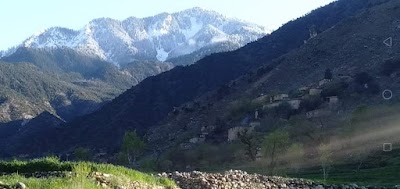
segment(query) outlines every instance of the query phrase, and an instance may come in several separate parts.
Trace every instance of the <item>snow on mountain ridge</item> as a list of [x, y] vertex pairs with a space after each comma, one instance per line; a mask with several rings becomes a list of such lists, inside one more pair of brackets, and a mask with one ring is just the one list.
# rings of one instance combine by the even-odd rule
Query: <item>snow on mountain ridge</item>
[[39, 34], [32, 36], [23, 42], [22, 46], [33, 48], [47, 48], [64, 47], [71, 48], [86, 54], [99, 57], [105, 60], [113, 62], [117, 65], [129, 62], [135, 60], [157, 60], [161, 61], [191, 53], [204, 47], [210, 46], [214, 44], [229, 41], [238, 44], [242, 46], [267, 34], [264, 27], [236, 19], [228, 18], [216, 12], [197, 7], [171, 14], [167, 13], [163, 13], [150, 17], [142, 18], [130, 17], [121, 21], [109, 18], [100, 18], [92, 20], [88, 24], [78, 31], [58, 27], [50, 28]]
[[200, 31], [203, 26], [203, 22], [199, 23], [196, 18], [190, 17], [190, 19], [191, 27], [188, 29], [182, 29], [182, 33], [185, 35], [186, 39], [190, 39], [192, 37], [197, 33]]

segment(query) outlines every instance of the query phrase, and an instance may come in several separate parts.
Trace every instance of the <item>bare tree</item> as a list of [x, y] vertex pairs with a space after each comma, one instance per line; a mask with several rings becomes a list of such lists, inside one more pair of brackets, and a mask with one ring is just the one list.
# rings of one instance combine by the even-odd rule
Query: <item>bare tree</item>
[[322, 168], [324, 181], [328, 178], [330, 169], [331, 169], [332, 163], [333, 163], [332, 158], [332, 152], [329, 146], [330, 145], [324, 144], [323, 143], [321, 144], [320, 145], [318, 149], [319, 151], [319, 158], [321, 165]]

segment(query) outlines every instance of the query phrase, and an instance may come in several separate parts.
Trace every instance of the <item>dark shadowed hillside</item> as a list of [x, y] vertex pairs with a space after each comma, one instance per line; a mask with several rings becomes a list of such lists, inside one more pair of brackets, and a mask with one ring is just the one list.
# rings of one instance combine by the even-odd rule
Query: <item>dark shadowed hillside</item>
[[[222, 88], [201, 96], [190, 102], [184, 104], [171, 113], [162, 125], [153, 132], [155, 139], [159, 136], [166, 137], [160, 139], [161, 144], [172, 144], [164, 142], [169, 138], [175, 142], [176, 137], [170, 137], [174, 131], [192, 133], [194, 137], [202, 133], [198, 133], [202, 127], [219, 125], [220, 121], [225, 122], [223, 130], [227, 130], [232, 127], [240, 125], [240, 121], [250, 113], [252, 118], [255, 110], [266, 109], [261, 106], [271, 104], [269, 97], [280, 94], [287, 94], [289, 99], [307, 101], [310, 96], [321, 96], [319, 103], [322, 108], [328, 97], [334, 96], [340, 98], [340, 110], [335, 110], [346, 115], [350, 109], [362, 104], [375, 105], [385, 103], [381, 92], [389, 88], [394, 94], [400, 89], [398, 73], [399, 69], [396, 65], [400, 59], [399, 53], [400, 49], [398, 44], [388, 47], [382, 42], [390, 36], [396, 41], [400, 38], [400, 22], [396, 18], [400, 16], [397, 11], [400, 7], [400, 2], [392, 1], [386, 4], [369, 9], [365, 12], [341, 23], [310, 40], [303, 46], [272, 61], [275, 67], [266, 71], [266, 67], [260, 67], [257, 71], [244, 75]], [[301, 110], [290, 114], [303, 114], [307, 111], [316, 109], [319, 107], [310, 107], [300, 103]], [[331, 82], [324, 85], [324, 74], [328, 68], [332, 74]], [[318, 95], [309, 94], [308, 90], [319, 90]], [[304, 88], [308, 93], [299, 93]], [[222, 134], [218, 137], [224, 138], [228, 137]], [[266, 112], [274, 116], [279, 117], [271, 112]], [[239, 107], [245, 104], [249, 107]], [[186, 134], [179, 133], [186, 138]], [[390, 69], [389, 74], [385, 73]]]
[[7, 139], [7, 137], [0, 139], [4, 140], [13, 145], [8, 145], [4, 146], [5, 151], [15, 151], [19, 154], [24, 154], [28, 155], [35, 151], [44, 152], [47, 150], [42, 147], [47, 145], [45, 144], [51, 141], [58, 140], [54, 134], [59, 130], [61, 126], [65, 121], [50, 113], [45, 111], [40, 114], [36, 117], [28, 122], [24, 123], [14, 135], [9, 135]]
[[118, 97], [98, 111], [68, 124], [68, 130], [63, 131], [63, 137], [66, 137], [63, 147], [84, 146], [98, 148], [115, 149], [119, 144], [121, 137], [125, 131], [135, 129], [142, 133], [146, 132], [150, 127], [164, 118], [173, 108], [191, 100], [207, 92], [215, 89], [261, 65], [268, 65], [276, 58], [304, 44], [310, 37], [310, 33], [322, 32], [330, 28], [339, 22], [352, 16], [363, 10], [363, 8], [382, 2], [375, 0], [370, 1], [360, 0], [342, 0], [319, 9], [297, 20], [289, 22], [271, 34], [236, 51], [211, 55], [190, 66], [177, 68], [154, 77], [150, 77]]
[[[328, 149], [329, 153], [330, 178], [335, 181], [358, 182], [362, 183], [396, 185], [400, 177], [396, 172], [399, 168], [398, 155], [400, 151], [399, 126], [400, 100], [398, 96], [400, 89], [399, 65], [400, 13], [400, 1], [393, 0], [381, 5], [372, 7], [352, 18], [343, 21], [310, 40], [303, 46], [274, 60], [275, 67], [266, 72], [265, 67], [261, 67], [256, 71], [242, 76], [223, 88], [202, 96], [177, 108], [160, 124], [152, 128], [147, 136], [148, 142], [162, 154], [164, 161], [168, 161], [173, 169], [187, 169], [188, 164], [194, 170], [206, 170], [210, 167], [231, 168], [235, 166], [253, 171], [267, 171], [271, 174], [280, 174], [288, 172], [301, 177], [322, 178], [324, 166], [324, 150]], [[283, 138], [284, 144], [276, 150], [279, 154], [274, 155], [270, 150], [275, 148], [276, 141]], [[394, 148], [386, 151], [381, 146], [387, 142]], [[393, 44], [384, 43], [390, 36]], [[392, 96], [386, 96], [389, 89]]]

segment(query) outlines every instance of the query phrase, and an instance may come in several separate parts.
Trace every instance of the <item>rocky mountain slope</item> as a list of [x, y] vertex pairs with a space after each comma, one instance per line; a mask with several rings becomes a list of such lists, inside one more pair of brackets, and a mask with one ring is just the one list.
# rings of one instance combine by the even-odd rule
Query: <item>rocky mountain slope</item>
[[[273, 69], [265, 65], [231, 82], [224, 87], [204, 95], [174, 109], [164, 121], [153, 129], [146, 137], [153, 147], [164, 153], [165, 157], [172, 162], [174, 168], [187, 169], [187, 167], [198, 169], [217, 166], [234, 166], [245, 167], [252, 164], [251, 170], [284, 169], [296, 172], [295, 167], [301, 164], [304, 168], [313, 168], [312, 177], [317, 178], [324, 168], [322, 145], [327, 145], [329, 149], [329, 169], [332, 169], [332, 180], [345, 180], [349, 182], [361, 182], [378, 184], [383, 183], [394, 185], [398, 184], [399, 175], [394, 170], [398, 169], [397, 159], [400, 149], [398, 118], [400, 103], [397, 95], [400, 90], [399, 79], [399, 58], [400, 47], [397, 43], [400, 38], [399, 15], [400, 1], [388, 1], [383, 4], [370, 7], [362, 13], [341, 22], [329, 29], [308, 40], [303, 46], [272, 61]], [[271, 153], [268, 149], [267, 138], [276, 131], [287, 132], [286, 151], [284, 145], [278, 148], [275, 162], [271, 163]], [[296, 149], [288, 147], [294, 144], [301, 145], [304, 153], [296, 156]], [[390, 143], [394, 147], [389, 151], [382, 151], [383, 143]], [[297, 175], [306, 176], [307, 172], [301, 172]], [[392, 40], [392, 44], [386, 43], [388, 39]], [[387, 96], [388, 89], [393, 96]], [[374, 176], [368, 175], [373, 172]]]
[[[217, 118], [229, 117], [229, 109], [238, 101], [242, 99], [249, 99], [266, 104], [270, 103], [270, 96], [282, 94], [287, 94], [289, 98], [299, 99], [297, 90], [318, 90], [322, 97], [336, 96], [342, 93], [328, 91], [329, 87], [336, 88], [340, 91], [342, 82], [347, 83], [348, 92], [366, 93], [364, 97], [360, 96], [355, 97], [349, 96], [342, 96], [347, 104], [341, 104], [343, 109], [358, 103], [378, 104], [386, 102], [381, 93], [388, 88], [395, 94], [400, 88], [397, 75], [398, 67], [392, 64], [397, 63], [400, 59], [398, 55], [400, 48], [396, 42], [400, 37], [400, 20], [396, 19], [399, 15], [396, 11], [400, 6], [398, 1], [388, 1], [388, 3], [365, 10], [361, 14], [345, 20], [312, 38], [299, 48], [273, 60], [271, 64], [264, 65], [232, 81], [224, 87], [205, 94], [188, 103], [183, 104], [170, 114], [164, 125], [156, 128], [169, 131], [167, 133], [159, 130], [155, 131], [155, 135], [162, 134], [171, 135], [173, 128], [180, 130], [189, 126], [200, 133], [200, 128], [214, 125]], [[324, 80], [324, 74], [327, 69], [331, 70], [334, 79]], [[382, 42], [390, 38], [394, 41], [393, 46], [388, 46]], [[229, 125], [237, 125], [241, 123], [231, 123], [224, 129], [229, 129]], [[389, 68], [391, 73], [385, 73]], [[361, 87], [353, 86], [358, 83]]]
[[95, 58], [88, 57], [68, 48], [48, 49], [19, 48], [14, 54], [2, 58], [3, 62], [0, 66], [3, 72], [2, 79], [3, 90], [0, 93], [3, 98], [3, 113], [0, 119], [1, 122], [5, 122], [28, 119], [34, 117], [43, 111], [49, 111], [59, 116], [68, 121], [78, 116], [90, 113], [98, 108], [103, 103], [110, 100], [125, 90], [137, 84], [148, 76], [156, 75], [174, 67], [171, 63], [151, 61], [133, 62], [124, 65], [123, 67], [119, 68], [108, 62]]
[[[73, 83], [73, 81], [85, 81], [82, 77], [56, 73], [46, 72], [31, 64], [27, 63], [11, 63], [1, 62], [0, 65], [1, 78], [0, 82], [2, 87], [0, 92], [1, 100], [0, 108], [2, 113], [0, 118], [1, 122], [7, 122], [17, 120], [31, 119], [40, 113], [45, 110], [61, 116], [68, 120], [75, 116], [89, 113], [98, 108], [101, 103], [110, 99], [115, 95], [115, 88], [103, 82], [91, 82]], [[103, 92], [99, 92], [100, 87]]]
[[[101, 99], [93, 99], [91, 95], [87, 98], [94, 101], [99, 105], [93, 106], [83, 103], [87, 107], [78, 112], [72, 107], [79, 106], [80, 102], [69, 99], [75, 105], [71, 106], [67, 103], [62, 103], [58, 101], [53, 101], [55, 94], [46, 94], [46, 91], [42, 91], [39, 96], [33, 97], [25, 92], [17, 91], [13, 88], [1, 95], [6, 96], [12, 92], [21, 93], [17, 99], [13, 99], [13, 103], [23, 103], [31, 105], [16, 105], [20, 108], [12, 109], [14, 116], [7, 116], [12, 110], [6, 109], [0, 121], [4, 122], [27, 119], [25, 115], [30, 118], [35, 116], [43, 110], [49, 111], [60, 116], [66, 120], [94, 111], [102, 103], [111, 99], [125, 90], [137, 84], [147, 77], [155, 75], [171, 69], [176, 65], [183, 65], [190, 64], [211, 53], [232, 50], [237, 48], [264, 35], [265, 31], [262, 27], [239, 20], [227, 18], [215, 12], [204, 10], [199, 8], [195, 8], [177, 13], [171, 14], [165, 13], [151, 17], [140, 19], [132, 17], [123, 21], [119, 21], [107, 18], [96, 19], [92, 21], [81, 30], [77, 31], [59, 27], [51, 28], [26, 40], [20, 45], [1, 52], [0, 56], [2, 61], [10, 63], [32, 63], [45, 74], [50, 73], [49, 75], [62, 83], [72, 86], [89, 87], [80, 93], [85, 95], [88, 90], [99, 95]], [[24, 79], [5, 74], [5, 80], [19, 80]], [[165, 62], [168, 53], [169, 58], [175, 57], [173, 63]], [[35, 86], [26, 86], [22, 87], [36, 91]], [[46, 104], [47, 100], [42, 99], [50, 99], [50, 105]], [[9, 66], [18, 70], [18, 66]], [[25, 70], [27, 75], [36, 73], [29, 73]], [[186, 56], [180, 58], [181, 54]], [[65, 94], [63, 90], [60, 94]]]
[[[50, 152], [68, 152], [72, 149], [83, 146], [96, 152], [107, 151], [109, 155], [119, 151], [122, 137], [126, 130], [137, 130], [147, 142], [148, 152], [142, 161], [152, 162], [162, 170], [184, 170], [237, 167], [254, 171], [286, 174], [287, 170], [301, 176], [332, 181], [370, 183], [374, 185], [384, 184], [391, 188], [398, 184], [399, 155], [400, 151], [398, 135], [400, 131], [398, 126], [400, 105], [397, 95], [400, 90], [400, 47], [397, 43], [400, 38], [400, 2], [393, 0], [348, 1], [340, 0], [287, 24], [275, 32], [236, 51], [212, 55], [191, 66], [179, 66], [167, 72], [146, 79], [140, 84], [130, 89], [96, 112], [66, 124], [55, 133], [57, 139], [40, 143]], [[239, 188], [298, 187], [321, 188], [364, 188], [357, 185], [325, 185], [299, 179], [289, 179], [278, 177], [270, 177], [238, 171], [230, 171], [223, 174], [209, 174], [195, 171], [187, 173], [160, 174], [179, 182], [181, 188], [210, 188], [214, 187]], [[387, 143], [394, 144], [389, 151], [384, 148]], [[14, 150], [8, 150], [8, 154], [19, 154]], [[290, 31], [296, 31], [298, 35], [290, 35]], [[32, 155], [41, 153], [37, 149]]]
[[[339, 22], [352, 16], [367, 6], [381, 1], [338, 1], [315, 11], [295, 21], [290, 22], [271, 34], [236, 51], [211, 55], [190, 66], [182, 67], [177, 67], [172, 70], [147, 79], [118, 97], [98, 111], [69, 123], [67, 128], [59, 134], [65, 139], [62, 146], [51, 144], [48, 149], [62, 151], [75, 146], [81, 146], [93, 148], [99, 148], [112, 151], [119, 148], [121, 138], [126, 130], [136, 130], [143, 134], [152, 126], [166, 117], [168, 113], [185, 102], [191, 101], [203, 94], [219, 88], [230, 81], [262, 65], [271, 65], [272, 60], [304, 44], [304, 41], [310, 38], [310, 28], [316, 28], [316, 31], [325, 31]], [[293, 31], [297, 35], [290, 35]], [[274, 68], [268, 66], [266, 70]]]
[[200, 49], [209, 47], [223, 43], [228, 43], [230, 45], [218, 51], [224, 51], [240, 47], [267, 34], [263, 27], [243, 21], [226, 17], [215, 12], [206, 10], [199, 8], [194, 8], [171, 14], [164, 13], [150, 17], [142, 18], [131, 17], [121, 21], [108, 18], [103, 18], [95, 19], [78, 31], [57, 27], [51, 28], [32, 36], [24, 41], [21, 47], [36, 48], [54, 48], [67, 47], [88, 55], [99, 57], [104, 60], [115, 63], [116, 65], [120, 66], [133, 61], [154, 60], [163, 61], [185, 55], [190, 54]]
[[119, 68], [106, 61], [97, 58], [93, 58], [69, 48], [53, 48], [49, 49], [19, 48], [11, 55], [1, 59], [5, 61], [15, 63], [23, 62], [32, 63], [44, 71], [48, 71], [60, 74], [78, 74], [87, 80], [99, 80], [112, 85], [120, 89], [126, 89], [137, 84], [148, 76], [156, 75], [173, 68], [171, 63], [155, 61], [140, 61], [130, 62]]

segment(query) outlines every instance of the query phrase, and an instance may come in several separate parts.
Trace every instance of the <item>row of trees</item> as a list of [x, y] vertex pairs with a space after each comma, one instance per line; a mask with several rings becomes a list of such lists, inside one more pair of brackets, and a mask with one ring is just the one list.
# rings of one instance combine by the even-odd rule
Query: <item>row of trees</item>
[[[292, 173], [298, 173], [300, 169], [311, 164], [311, 166], [320, 166], [324, 180], [328, 178], [333, 162], [336, 156], [337, 147], [328, 142], [330, 140], [321, 140], [321, 138], [327, 138], [322, 134], [325, 127], [328, 128], [327, 124], [333, 121], [327, 120], [311, 121], [300, 117], [296, 119], [285, 121], [286, 126], [275, 126], [276, 130], [259, 132], [257, 129], [253, 132], [245, 131], [239, 133], [240, 144], [230, 146], [205, 144], [191, 150], [176, 149], [169, 158], [166, 155], [151, 159], [141, 160], [139, 162], [140, 167], [153, 167], [154, 169], [164, 167], [166, 171], [173, 166], [175, 168], [179, 167], [184, 168], [188, 165], [195, 168], [208, 167], [219, 164], [215, 162], [238, 162], [240, 157], [254, 161], [258, 159], [260, 154], [262, 154], [262, 160], [267, 166], [271, 174], [275, 174], [283, 168], [286, 170], [290, 169]], [[138, 157], [142, 156], [146, 148], [145, 143], [135, 131], [125, 133], [121, 147], [121, 151], [115, 156], [115, 163], [123, 165], [130, 166], [137, 164]], [[366, 107], [362, 106], [353, 113], [352, 118], [349, 123], [343, 130], [343, 136], [339, 136], [351, 142], [351, 138], [356, 129], [351, 127], [356, 125], [359, 119], [365, 112]], [[366, 155], [351, 150], [351, 158], [359, 160], [358, 170], [365, 159]], [[77, 149], [74, 157], [79, 159], [88, 160], [88, 150], [82, 149]]]
[[[281, 163], [287, 166], [293, 171], [297, 174], [306, 161], [306, 150], [304, 144], [295, 142], [291, 143], [290, 139], [289, 132], [283, 129], [278, 129], [271, 132], [264, 136], [260, 139], [256, 134], [250, 134], [247, 130], [239, 134], [239, 140], [243, 143], [245, 147], [246, 155], [253, 161], [257, 159], [257, 155], [260, 151], [263, 154], [264, 160], [268, 162], [268, 167], [270, 174], [275, 174], [277, 166]], [[329, 176], [329, 171], [333, 162], [332, 159], [332, 151], [331, 146], [321, 143], [317, 148], [318, 156], [318, 160], [323, 172], [323, 178], [325, 179]]]
[[[398, 110], [391, 108], [373, 108], [363, 105], [359, 105], [346, 120], [341, 120], [331, 117], [325, 117], [315, 118], [311, 120], [300, 116], [296, 116], [275, 126], [270, 125], [270, 130], [261, 132], [256, 129], [252, 132], [245, 131], [239, 134], [239, 138], [242, 144], [242, 146], [249, 160], [256, 160], [258, 154], [262, 154], [261, 163], [267, 166], [269, 171], [274, 174], [281, 170], [287, 171], [289, 167], [292, 173], [296, 173], [302, 168], [315, 168], [319, 166], [324, 179], [328, 178], [333, 164], [343, 162], [351, 162], [354, 173], [359, 174], [362, 167], [368, 166], [368, 158], [376, 152], [376, 150], [382, 150], [376, 146], [380, 139], [360, 137], [372, 132], [376, 132], [376, 123], [385, 123], [375, 118], [371, 120], [371, 116], [385, 111], [385, 115], [391, 115]], [[268, 123], [261, 124], [269, 124], [274, 120], [269, 120]]]
[[[120, 152], [116, 154], [115, 159], [115, 163], [122, 165], [130, 166], [135, 164], [137, 161], [138, 157], [140, 157], [144, 153], [146, 146], [145, 142], [140, 138], [136, 132], [137, 131], [132, 131], [134, 132], [126, 132], [123, 138], [122, 144], [121, 147]], [[80, 147], [76, 149], [75, 149], [74, 153], [75, 159], [85, 161], [92, 160], [93, 156], [92, 152], [88, 149], [87, 148]]]

